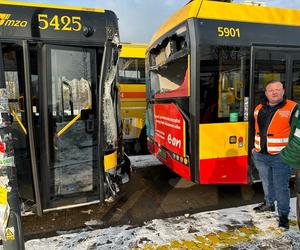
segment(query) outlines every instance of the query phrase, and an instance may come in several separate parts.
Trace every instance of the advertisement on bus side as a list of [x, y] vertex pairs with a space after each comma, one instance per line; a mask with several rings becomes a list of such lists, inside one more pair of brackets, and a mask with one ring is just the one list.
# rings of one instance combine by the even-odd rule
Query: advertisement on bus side
[[154, 113], [155, 135], [155, 142], [164, 147], [170, 151], [184, 157], [185, 155], [185, 121], [183, 117], [175, 104], [154, 104]]

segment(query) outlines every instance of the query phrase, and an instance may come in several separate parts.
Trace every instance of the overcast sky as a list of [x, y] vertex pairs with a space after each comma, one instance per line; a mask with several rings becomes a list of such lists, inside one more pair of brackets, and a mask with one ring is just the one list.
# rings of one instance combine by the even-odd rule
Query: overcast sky
[[[185, 5], [189, 0], [21, 0], [24, 2], [32, 2], [47, 3], [63, 5], [67, 5], [87, 7], [93, 7], [109, 9], [114, 11], [119, 18], [120, 34], [122, 42], [149, 42], [154, 32], [169, 16], [181, 7]], [[292, 8], [300, 9], [300, 0], [258, 0], [256, 1], [264, 2], [269, 6]], [[235, 2], [242, 2], [245, 0], [235, 0]]]

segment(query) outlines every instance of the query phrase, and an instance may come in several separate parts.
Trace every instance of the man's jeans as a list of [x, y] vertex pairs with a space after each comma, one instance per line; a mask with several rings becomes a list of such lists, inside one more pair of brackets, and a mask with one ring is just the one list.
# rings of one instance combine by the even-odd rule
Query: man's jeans
[[290, 201], [290, 197], [289, 180], [291, 175], [291, 171], [290, 167], [283, 162], [280, 157], [279, 154], [275, 155], [271, 155], [259, 153], [253, 150], [253, 156], [255, 165], [258, 170], [260, 178], [262, 182], [265, 198], [266, 203], [270, 205], [274, 204], [275, 200], [277, 201], [277, 207], [279, 216], [288, 216], [290, 209], [289, 205]]

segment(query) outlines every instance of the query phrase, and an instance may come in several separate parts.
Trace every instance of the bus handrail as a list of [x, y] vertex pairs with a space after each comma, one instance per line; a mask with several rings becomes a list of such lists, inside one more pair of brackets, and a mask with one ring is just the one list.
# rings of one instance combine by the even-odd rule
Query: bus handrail
[[[81, 115], [81, 111], [77, 116], [73, 118], [70, 122], [63, 127], [56, 135], [57, 139], [59, 137], [65, 132], [79, 119], [80, 119]], [[91, 109], [91, 105], [87, 105], [86, 107], [81, 110], [86, 110]]]
[[23, 131], [25, 135], [27, 135], [27, 131], [25, 127], [19, 118], [14, 109], [11, 109], [11, 112], [14, 117], [19, 125]]

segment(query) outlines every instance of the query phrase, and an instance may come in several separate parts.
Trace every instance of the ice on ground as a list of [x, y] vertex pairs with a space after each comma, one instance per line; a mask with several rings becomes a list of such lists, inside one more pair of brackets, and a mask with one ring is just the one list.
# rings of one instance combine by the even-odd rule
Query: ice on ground
[[143, 168], [151, 166], [158, 166], [163, 164], [154, 156], [152, 155], [138, 155], [136, 156], [129, 156], [130, 161], [133, 168]]
[[[300, 249], [300, 235], [296, 221], [296, 214], [295, 209], [296, 198], [291, 199], [290, 229], [286, 231], [278, 229], [277, 212], [254, 213], [253, 208], [256, 205], [250, 205], [206, 212], [191, 214], [164, 219], [156, 219], [145, 223], [140, 227], [135, 227], [131, 225], [126, 225], [113, 227], [91, 231], [84, 230], [78, 233], [71, 233], [45, 239], [30, 240], [26, 242], [26, 249], [114, 249], [129, 249], [138, 248], [142, 249], [146, 246], [153, 246], [154, 249], [160, 246], [167, 246], [167, 249], [173, 249], [173, 246], [179, 246], [183, 244], [199, 246], [208, 244], [209, 249], [221, 248], [229, 244], [236, 249]], [[222, 236], [224, 240], [221, 243]]]

